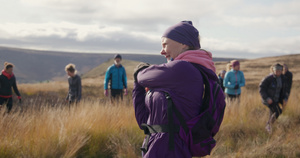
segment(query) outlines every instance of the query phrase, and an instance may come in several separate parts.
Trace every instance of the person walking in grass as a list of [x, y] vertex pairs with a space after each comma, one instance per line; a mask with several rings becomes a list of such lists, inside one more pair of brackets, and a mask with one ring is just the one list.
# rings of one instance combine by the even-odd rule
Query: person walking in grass
[[225, 92], [227, 96], [231, 101], [237, 99], [239, 99], [241, 92], [241, 87], [245, 86], [245, 80], [244, 75], [242, 71], [240, 71], [240, 62], [237, 60], [232, 60], [230, 63], [231, 67], [232, 66], [231, 70], [226, 73], [224, 79], [223, 84], [225, 88]]
[[285, 76], [286, 80], [286, 85], [287, 91], [286, 89], [287, 95], [289, 97], [292, 86], [292, 82], [293, 76], [292, 72], [290, 72], [287, 65], [285, 64], [283, 64], [283, 75]]
[[108, 84], [110, 81], [110, 87], [111, 95], [110, 93], [111, 101], [112, 103], [113, 101], [114, 100], [119, 99], [123, 100], [123, 95], [127, 95], [127, 78], [125, 68], [121, 65], [122, 57], [120, 54], [116, 54], [114, 58], [114, 64], [109, 67], [108, 68], [105, 75], [104, 86], [104, 95], [109, 97]]
[[[198, 30], [193, 26], [191, 21], [183, 21], [166, 30], [161, 39], [162, 49], [160, 53], [167, 58], [167, 63], [159, 65], [151, 65], [144, 63], [139, 64], [135, 69], [134, 78], [134, 85], [133, 94], [132, 94], [136, 120], [140, 128], [146, 131], [145, 124], [151, 128], [158, 125], [165, 125], [169, 123], [167, 111], [168, 107], [166, 96], [166, 92], [169, 94], [173, 101], [176, 108], [183, 116], [184, 120], [189, 120], [198, 115], [202, 106], [202, 97], [204, 93], [203, 81], [203, 77], [199, 71], [193, 64], [197, 65], [197, 67], [201, 67], [202, 71], [210, 78], [212, 78], [217, 83], [218, 79], [215, 73], [215, 68], [211, 53], [200, 48], [199, 35]], [[174, 133], [174, 143], [169, 144], [169, 138], [174, 131], [169, 131], [163, 128], [156, 133], [151, 133], [151, 136], [146, 138], [144, 141], [142, 149], [144, 158], [190, 158], [192, 157], [187, 144], [179, 137], [179, 133]], [[169, 149], [169, 145], [174, 145], [173, 149]]]
[[65, 70], [68, 76], [68, 80], [69, 88], [68, 93], [66, 99], [69, 103], [76, 103], [80, 102], [82, 93], [82, 90], [81, 79], [79, 75], [77, 75], [77, 70], [76, 72], [75, 65], [73, 64], [68, 64], [65, 68]]
[[225, 88], [223, 84], [224, 79], [226, 72], [225, 70], [221, 70], [218, 74], [218, 80], [219, 78], [218, 82], [224, 92]]
[[8, 114], [10, 112], [13, 106], [12, 92], [12, 88], [18, 97], [20, 103], [21, 101], [21, 96], [17, 87], [16, 80], [16, 78], [13, 72], [13, 67], [15, 66], [11, 63], [5, 62], [4, 65], [4, 70], [2, 70], [2, 72], [0, 76], [0, 107], [6, 105]]
[[[272, 133], [272, 125], [282, 112], [282, 110], [285, 106], [287, 101], [288, 95], [286, 91], [286, 81], [285, 77], [282, 73], [283, 69], [282, 65], [278, 63], [271, 65], [271, 74], [265, 77], [261, 82], [259, 86], [259, 92], [261, 96], [262, 100], [262, 103], [268, 107], [270, 109], [269, 118], [267, 122], [266, 128], [267, 132]], [[281, 108], [279, 104], [281, 104], [283, 108]]]

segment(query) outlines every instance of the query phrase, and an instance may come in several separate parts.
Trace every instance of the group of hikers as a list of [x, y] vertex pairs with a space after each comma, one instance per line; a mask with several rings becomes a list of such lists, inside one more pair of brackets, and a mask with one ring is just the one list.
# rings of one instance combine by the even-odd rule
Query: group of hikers
[[[127, 78], [125, 68], [121, 65], [122, 57], [119, 53], [114, 56], [114, 64], [108, 67], [108, 68], [105, 74], [104, 85], [104, 95], [108, 97], [109, 95], [112, 103], [114, 100], [123, 99], [123, 95], [127, 95], [128, 94], [127, 89]], [[68, 64], [65, 68], [65, 70], [68, 76], [69, 90], [66, 99], [67, 102], [72, 103], [76, 103], [80, 102], [81, 98], [82, 89], [81, 80], [80, 76], [76, 73], [75, 65], [73, 64]], [[110, 86], [110, 90], [109, 89]]]
[[[231, 67], [227, 71], [223, 70], [217, 75], [212, 56], [210, 52], [201, 48], [199, 34], [198, 30], [194, 27], [191, 21], [183, 21], [168, 28], [162, 36], [161, 41], [162, 49], [160, 54], [166, 57], [167, 63], [159, 65], [151, 65], [147, 63], [141, 63], [137, 65], [134, 71], [134, 85], [132, 93], [132, 97], [136, 120], [139, 126], [146, 134], [142, 149], [142, 154], [144, 158], [157, 158], [161, 157], [166, 158], [190, 158], [194, 156], [204, 156], [209, 154], [216, 143], [213, 137], [218, 131], [222, 121], [226, 104], [225, 98], [231, 101], [240, 99], [241, 87], [245, 86], [245, 80], [243, 72], [240, 69], [240, 62], [236, 60], [231, 61], [229, 65]], [[287, 65], [276, 64], [271, 66], [271, 74], [264, 78], [259, 86], [259, 91], [262, 98], [262, 102], [270, 109], [270, 116], [266, 126], [266, 130], [271, 133], [272, 130], [271, 125], [282, 112], [282, 108], [278, 104], [286, 105], [292, 84], [292, 73], [288, 71]], [[114, 64], [109, 67], [106, 72], [104, 82], [104, 95], [109, 97], [109, 88], [110, 88], [110, 98], [122, 98], [123, 95], [127, 95], [127, 80], [125, 68], [121, 64], [122, 56], [118, 54], [114, 58]], [[9, 63], [4, 63], [4, 69], [0, 77], [0, 105], [6, 104], [8, 111], [12, 108], [12, 86], [20, 101], [21, 97], [16, 85], [16, 81], [13, 71], [13, 64]], [[81, 78], [76, 73], [75, 65], [69, 64], [64, 68], [68, 76], [69, 89], [66, 101], [71, 102], [79, 102], [81, 98]]]
[[[279, 116], [286, 105], [291, 91], [293, 74], [288, 70], [288, 66], [286, 64], [274, 63], [270, 68], [270, 74], [263, 79], [259, 85], [259, 92], [262, 99], [262, 103], [268, 107], [270, 111], [269, 118], [267, 122], [266, 129], [269, 133], [272, 133], [272, 125]], [[218, 73], [219, 83], [225, 93], [227, 97], [230, 101], [235, 100], [239, 100], [241, 92], [241, 88], [239, 87], [245, 86], [245, 79], [242, 71], [240, 71], [240, 65], [238, 60], [232, 60], [227, 66], [227, 72], [224, 70], [222, 70]]]

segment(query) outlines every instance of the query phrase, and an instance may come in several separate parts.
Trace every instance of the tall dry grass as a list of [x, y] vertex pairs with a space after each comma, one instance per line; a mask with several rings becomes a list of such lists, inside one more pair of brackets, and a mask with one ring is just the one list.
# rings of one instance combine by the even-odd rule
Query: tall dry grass
[[25, 112], [18, 112], [6, 114], [2, 108], [0, 119], [0, 157], [137, 157], [140, 151], [138, 149], [141, 144], [143, 137], [135, 121], [133, 109], [129, 105], [119, 104], [114, 105], [106, 104], [99, 104], [99, 102], [88, 101], [84, 101], [79, 104], [70, 106], [64, 105], [60, 107], [43, 106], [39, 110], [33, 109], [35, 106], [28, 107]]
[[216, 137], [217, 141], [217, 145], [214, 150], [211, 157], [288, 157], [300, 157], [300, 106], [297, 105], [300, 101], [300, 94], [298, 93], [299, 89], [293, 89], [287, 105], [283, 112], [273, 126], [273, 132], [271, 135], [266, 132], [265, 127], [269, 115], [269, 111], [267, 107], [261, 103], [260, 97], [257, 91], [243, 89], [240, 102], [232, 102], [227, 104], [223, 122], [220, 131]]
[[[102, 92], [100, 84], [95, 86], [91, 85], [95, 83], [90, 81], [90, 85], [84, 85], [85, 87], [90, 86], [89, 91], [96, 96], [87, 99], [76, 105], [69, 106], [61, 102], [66, 91], [60, 95], [50, 89], [41, 94], [39, 90], [39, 86], [43, 89], [52, 85], [39, 85], [34, 89], [27, 89], [36, 94], [24, 96], [23, 112], [18, 111], [6, 114], [2, 108], [0, 116], [0, 157], [104, 157], [133, 158], [142, 156], [139, 149], [142, 143], [144, 136], [143, 132], [139, 129], [135, 120], [134, 112], [130, 95], [122, 102], [111, 105], [109, 100], [101, 101], [96, 94]], [[224, 119], [219, 132], [216, 136], [217, 144], [210, 157], [249, 157], [253, 158], [260, 157], [300, 157], [300, 108], [299, 104], [300, 100], [299, 88], [292, 89], [291, 95], [288, 104], [283, 113], [275, 123], [273, 127], [273, 132], [270, 136], [265, 130], [265, 126], [268, 119], [269, 112], [267, 107], [262, 104], [258, 91], [253, 88], [243, 88], [240, 102], [234, 102], [228, 103], [225, 112]], [[27, 88], [23, 88], [21, 92], [26, 93]]]

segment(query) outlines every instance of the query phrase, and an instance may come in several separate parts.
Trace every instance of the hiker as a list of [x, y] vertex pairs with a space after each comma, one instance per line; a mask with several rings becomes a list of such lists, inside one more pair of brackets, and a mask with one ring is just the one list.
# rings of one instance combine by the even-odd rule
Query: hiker
[[260, 87], [259, 91], [262, 99], [262, 103], [267, 106], [270, 110], [269, 119], [267, 122], [266, 128], [267, 132], [272, 133], [272, 125], [282, 112], [282, 108], [279, 106], [279, 102], [281, 104], [283, 108], [285, 107], [287, 99], [286, 87], [286, 83], [284, 75], [282, 74], [283, 68], [282, 64], [276, 63], [271, 66], [271, 74], [265, 77], [261, 82], [259, 86]]
[[69, 90], [66, 99], [69, 103], [79, 103], [81, 99], [82, 90], [81, 79], [79, 75], [78, 76], [77, 72], [75, 68], [75, 65], [70, 63], [71, 64], [66, 65], [65, 70], [68, 76]]
[[123, 92], [124, 90], [124, 95], [127, 95], [127, 78], [125, 69], [121, 64], [122, 58], [120, 54], [116, 54], [114, 57], [114, 64], [109, 67], [108, 68], [105, 75], [104, 86], [104, 94], [105, 96], [109, 96], [108, 91], [108, 84], [110, 81], [110, 89], [111, 93], [110, 98], [111, 96], [111, 102], [113, 102], [113, 100], [121, 98], [122, 101], [123, 99]]
[[225, 77], [223, 83], [223, 84], [225, 88], [225, 92], [227, 96], [231, 101], [236, 99], [240, 100], [239, 99], [241, 92], [241, 87], [245, 86], [245, 80], [244, 75], [242, 71], [240, 71], [240, 62], [237, 60], [233, 60], [230, 62], [231, 68], [231, 70], [226, 72]]
[[218, 82], [224, 92], [225, 88], [223, 84], [223, 82], [226, 72], [225, 70], [221, 70], [218, 74], [218, 81], [220, 82]]
[[21, 96], [17, 87], [16, 80], [16, 78], [13, 72], [13, 67], [15, 66], [11, 63], [5, 62], [4, 65], [4, 70], [2, 70], [2, 74], [0, 76], [0, 106], [4, 106], [6, 104], [8, 114], [10, 112], [13, 106], [12, 91], [12, 87], [18, 98], [20, 104], [21, 102]]
[[286, 90], [288, 98], [289, 97], [292, 85], [293, 80], [292, 82], [293, 76], [292, 72], [290, 72], [287, 65], [285, 64], [283, 64], [283, 74], [286, 78], [286, 84], [287, 82], [286, 86], [287, 90]]
[[[170, 122], [169, 119], [174, 119], [174, 126], [179, 127], [178, 119], [167, 112], [169, 108], [166, 97], [166, 95], [171, 97], [178, 112], [180, 112], [184, 120], [190, 120], [199, 114], [202, 106], [202, 97], [204, 93], [203, 77], [197, 68], [202, 70], [207, 76], [217, 82], [218, 79], [215, 73], [215, 68], [211, 53], [200, 48], [199, 35], [198, 30], [193, 26], [191, 21], [182, 21], [166, 30], [161, 39], [162, 49], [160, 53], [167, 59], [167, 63], [159, 65], [150, 65], [146, 63], [140, 63], [136, 68], [134, 74], [134, 87], [132, 96], [136, 119], [139, 127], [149, 134], [144, 141], [142, 149], [144, 158], [191, 158], [192, 155], [187, 144], [180, 137], [177, 129], [172, 130], [170, 126], [164, 127]], [[162, 128], [156, 132], [150, 135], [148, 130], [155, 126]]]

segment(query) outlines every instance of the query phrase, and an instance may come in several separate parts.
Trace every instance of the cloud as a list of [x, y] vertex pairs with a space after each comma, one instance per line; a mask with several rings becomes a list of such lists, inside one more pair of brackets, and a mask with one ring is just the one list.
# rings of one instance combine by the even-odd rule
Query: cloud
[[155, 53], [160, 50], [160, 38], [165, 29], [174, 24], [182, 20], [192, 20], [196, 28], [198, 28], [202, 39], [200, 44], [206, 49], [219, 52], [246, 52], [254, 54], [273, 52], [292, 53], [296, 53], [299, 49], [296, 42], [299, 42], [300, 12], [299, 10], [300, 2], [294, 0], [280, 1], [276, 0], [272, 1], [249, 1], [233, 0], [223, 1], [219, 0], [215, 1], [197, 0], [184, 1], [180, 0], [167, 0], [163, 1], [155, 0], [129, 0], [125, 1], [121, 0], [104, 0], [100, 1], [88, 0], [20, 0], [18, 4], [16, 1], [9, 1], [3, 5], [10, 7], [14, 6], [16, 8], [0, 11], [0, 31], [1, 35], [0, 42], [4, 45], [13, 45], [33, 48], [94, 52], [123, 52], [138, 53], [142, 52]]

